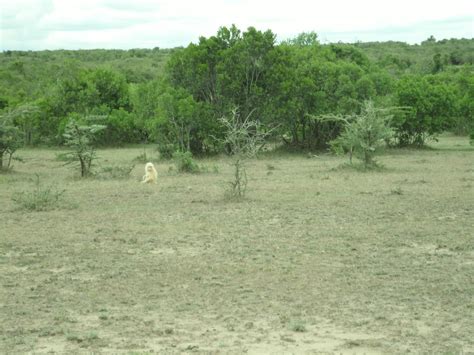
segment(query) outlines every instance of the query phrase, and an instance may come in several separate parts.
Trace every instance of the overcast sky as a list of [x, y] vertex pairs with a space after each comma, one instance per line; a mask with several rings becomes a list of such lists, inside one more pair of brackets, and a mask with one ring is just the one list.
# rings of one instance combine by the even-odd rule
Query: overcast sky
[[276, 34], [279, 41], [293, 37], [302, 32], [316, 31], [321, 42], [387, 41], [388, 40], [419, 43], [433, 34], [437, 40], [448, 38], [474, 38], [474, 0], [452, 0], [448, 1], [418, 0], [327, 0], [323, 1], [299, 0], [82, 0], [0, 0], [1, 23], [0, 50], [88, 49], [95, 48], [116, 48], [120, 49], [187, 46], [191, 42], [197, 43], [199, 36], [209, 37], [216, 34], [218, 27], [236, 25], [241, 31], [251, 26], [263, 31], [269, 29]]

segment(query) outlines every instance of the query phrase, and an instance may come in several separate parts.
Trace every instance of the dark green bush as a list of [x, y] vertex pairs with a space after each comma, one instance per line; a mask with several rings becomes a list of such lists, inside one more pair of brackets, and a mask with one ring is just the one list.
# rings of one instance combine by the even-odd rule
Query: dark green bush
[[183, 173], [198, 173], [200, 169], [196, 162], [193, 159], [192, 153], [188, 151], [186, 152], [175, 152], [173, 155], [173, 160], [175, 161], [176, 167], [178, 172]]
[[174, 154], [176, 151], [177, 150], [175, 145], [171, 143], [163, 143], [158, 145], [157, 149], [160, 154], [160, 158], [163, 159], [167, 160], [172, 159]]

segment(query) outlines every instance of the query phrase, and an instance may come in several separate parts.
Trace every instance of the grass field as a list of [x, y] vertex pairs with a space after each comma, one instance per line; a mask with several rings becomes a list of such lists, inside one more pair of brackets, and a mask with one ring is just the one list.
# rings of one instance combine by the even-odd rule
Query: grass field
[[[465, 138], [447, 136], [427, 150], [390, 150], [378, 159], [386, 168], [380, 171], [361, 172], [342, 167], [345, 158], [322, 154], [317, 156], [267, 154], [249, 163], [247, 199], [238, 203], [224, 199], [224, 190], [232, 172], [226, 157], [199, 161], [209, 172], [180, 175], [170, 169], [171, 163], [156, 161], [160, 182], [154, 186], [139, 184], [144, 164], [137, 163], [129, 179], [81, 179], [55, 158], [59, 150], [25, 149], [18, 152], [26, 163], [16, 163], [14, 171], [0, 175], [0, 353], [62, 353], [103, 352], [135, 354], [148, 352], [257, 353], [445, 353], [474, 352], [474, 150]], [[63, 191], [56, 209], [38, 212], [22, 209], [11, 197], [34, 188], [37, 173], [43, 186]], [[127, 165], [143, 151], [139, 148], [99, 150], [101, 165]]]

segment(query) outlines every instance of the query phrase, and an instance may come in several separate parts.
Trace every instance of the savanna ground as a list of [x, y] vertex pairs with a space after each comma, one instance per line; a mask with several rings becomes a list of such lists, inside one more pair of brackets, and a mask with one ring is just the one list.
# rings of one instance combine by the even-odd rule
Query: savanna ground
[[[466, 139], [448, 136], [424, 150], [390, 150], [377, 159], [386, 166], [382, 171], [362, 172], [340, 167], [347, 159], [323, 154], [316, 156], [266, 154], [248, 164], [249, 184], [246, 201], [234, 202], [224, 199], [224, 190], [232, 172], [227, 157], [199, 161], [209, 172], [181, 175], [169, 169], [172, 163], [156, 161], [160, 182], [154, 186], [139, 184], [144, 164], [138, 162], [128, 179], [79, 179], [56, 158], [58, 150], [24, 149], [18, 152], [26, 163], [16, 163], [13, 172], [0, 175], [1, 222], [0, 255], [0, 353], [79, 353], [86, 352], [141, 353], [149, 352], [256, 353], [341, 353], [474, 352], [474, 151]], [[16, 192], [33, 190], [36, 172], [42, 184], [65, 191], [57, 209], [39, 212], [22, 210], [11, 198]], [[126, 165], [143, 152], [140, 148], [99, 150], [100, 165]]]

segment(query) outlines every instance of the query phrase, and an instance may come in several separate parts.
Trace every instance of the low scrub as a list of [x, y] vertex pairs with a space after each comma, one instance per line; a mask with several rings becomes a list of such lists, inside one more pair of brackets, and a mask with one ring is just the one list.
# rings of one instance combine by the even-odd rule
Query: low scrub
[[193, 156], [191, 152], [187, 151], [188, 152], [175, 152], [173, 155], [173, 159], [175, 163], [177, 171], [181, 173], [196, 173], [200, 172], [200, 169], [197, 163], [194, 161]]
[[40, 180], [39, 175], [36, 175], [35, 183], [35, 187], [30, 191], [24, 191], [15, 193], [12, 197], [12, 200], [19, 205], [20, 209], [32, 211], [43, 211], [52, 210], [60, 207], [61, 200], [65, 190], [59, 190], [51, 186], [43, 186]]

